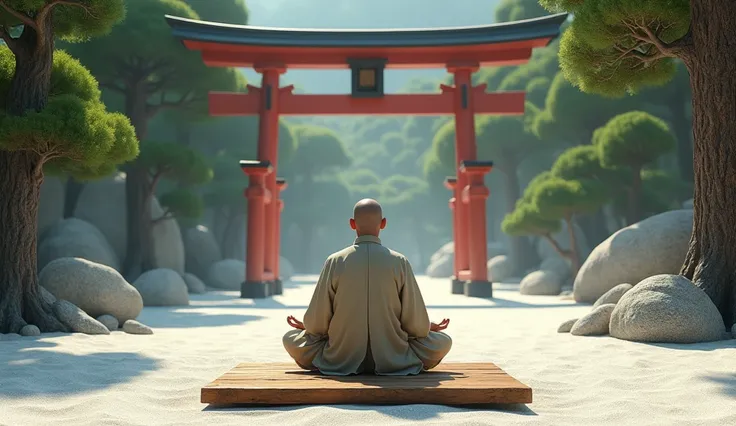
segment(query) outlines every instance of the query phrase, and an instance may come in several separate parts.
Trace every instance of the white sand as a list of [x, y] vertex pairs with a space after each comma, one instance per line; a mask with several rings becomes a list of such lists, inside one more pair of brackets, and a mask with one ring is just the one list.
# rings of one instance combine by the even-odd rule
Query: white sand
[[555, 333], [559, 322], [585, 314], [590, 308], [557, 298], [520, 296], [513, 285], [497, 286], [495, 301], [449, 295], [449, 280], [420, 279], [432, 319], [450, 318], [454, 346], [446, 362], [491, 361], [534, 389], [534, 403], [526, 406], [468, 409], [423, 405], [379, 407], [364, 406], [209, 409], [198, 401], [200, 388], [240, 362], [288, 362], [280, 337], [288, 329], [284, 318], [290, 314], [301, 316], [313, 290], [311, 278], [287, 284], [284, 296], [255, 302], [237, 298], [237, 293], [212, 293], [195, 297], [188, 308], [145, 308], [139, 319], [156, 329], [153, 336], [138, 336], [115, 332], [109, 336], [63, 335], [10, 339], [5, 335], [0, 343], [0, 425], [25, 425], [240, 425], [271, 424], [285, 426], [307, 424], [336, 425], [369, 424], [433, 424], [650, 425], [736, 425], [736, 340], [697, 345], [651, 345], [630, 343], [607, 337], [580, 337]]

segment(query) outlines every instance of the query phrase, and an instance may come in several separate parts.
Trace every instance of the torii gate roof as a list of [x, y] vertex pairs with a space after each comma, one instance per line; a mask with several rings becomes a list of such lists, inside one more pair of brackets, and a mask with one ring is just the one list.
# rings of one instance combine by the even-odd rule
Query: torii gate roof
[[528, 20], [477, 26], [425, 29], [292, 29], [223, 24], [189, 19], [167, 15], [166, 19], [174, 33], [189, 49], [202, 51], [203, 60], [210, 66], [254, 67], [279, 64], [289, 68], [349, 68], [349, 60], [365, 58], [386, 60], [386, 68], [418, 68], [445, 67], [452, 63], [474, 63], [478, 65], [516, 65], [527, 61], [533, 48], [545, 46], [560, 34], [560, 25], [568, 18], [566, 12]]

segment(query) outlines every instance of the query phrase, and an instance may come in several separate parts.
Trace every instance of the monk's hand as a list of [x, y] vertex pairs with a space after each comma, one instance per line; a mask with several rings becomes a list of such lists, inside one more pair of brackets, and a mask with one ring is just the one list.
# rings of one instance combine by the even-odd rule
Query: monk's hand
[[444, 319], [438, 324], [436, 324], [432, 322], [430, 325], [430, 331], [437, 332], [445, 330], [449, 325], [450, 321], [449, 319]]
[[287, 323], [292, 327], [296, 329], [303, 330], [305, 329], [304, 324], [293, 316], [288, 316], [287, 319]]

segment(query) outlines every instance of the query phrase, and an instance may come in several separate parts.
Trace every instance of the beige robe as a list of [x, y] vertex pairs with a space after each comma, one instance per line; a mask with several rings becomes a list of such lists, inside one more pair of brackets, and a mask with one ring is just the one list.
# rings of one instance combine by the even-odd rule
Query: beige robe
[[449, 336], [440, 332], [431, 332], [427, 310], [410, 264], [404, 256], [381, 245], [380, 239], [374, 236], [361, 236], [356, 239], [354, 244], [330, 256], [325, 263], [303, 321], [306, 330], [292, 330], [283, 337], [284, 347], [298, 365], [308, 370], [317, 369], [327, 375], [344, 375], [366, 373], [385, 375], [411, 375], [435, 367], [450, 350], [452, 342]]

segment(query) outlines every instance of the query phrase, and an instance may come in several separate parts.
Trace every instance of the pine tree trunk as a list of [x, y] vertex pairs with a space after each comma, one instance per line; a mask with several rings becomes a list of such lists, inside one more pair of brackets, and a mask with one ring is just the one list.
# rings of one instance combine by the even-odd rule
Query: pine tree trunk
[[[0, 152], [0, 333], [16, 333], [27, 324], [34, 324], [43, 332], [68, 331], [67, 327], [54, 316], [50, 306], [40, 295], [37, 270], [37, 220], [41, 185], [43, 181], [43, 158], [36, 153], [26, 151]], [[42, 111], [48, 103], [54, 44], [52, 23], [50, 18], [41, 26], [45, 31], [40, 35], [27, 26], [11, 48], [16, 56], [16, 69], [8, 90], [6, 101], [6, 111], [9, 115], [22, 116], [28, 111]]]
[[84, 183], [78, 181], [71, 177], [68, 177], [65, 185], [64, 204], [63, 217], [66, 219], [74, 216], [77, 204], [85, 185]]
[[[513, 263], [514, 275], [518, 275], [529, 268], [539, 263], [539, 257], [530, 241], [527, 237], [516, 236], [509, 238], [509, 252]], [[516, 204], [521, 195], [520, 185], [517, 173], [518, 167], [515, 163], [509, 163], [504, 171], [506, 185], [505, 189], [506, 207], [506, 212], [510, 213], [515, 210]]]
[[641, 221], [641, 194], [642, 190], [641, 167], [632, 167], [632, 183], [629, 189], [627, 217], [627, 225], [631, 225]]
[[688, 251], [681, 273], [690, 279], [707, 294], [718, 308], [728, 329], [736, 320], [736, 79], [736, 53], [733, 49], [736, 45], [736, 4], [731, 0], [691, 0], [692, 31], [692, 47], [681, 55], [690, 73], [693, 103], [694, 160], [695, 189], [694, 194], [694, 215], [693, 230]]
[[[126, 255], [123, 267], [123, 274], [128, 281], [132, 282], [144, 272], [153, 268], [153, 238], [152, 234], [153, 226], [150, 216], [150, 199], [147, 195], [150, 189], [148, 171], [140, 165], [137, 160], [125, 166], [126, 177], [127, 237]], [[128, 92], [126, 96], [126, 113], [135, 129], [137, 138], [142, 144], [147, 135], [148, 131], [147, 95], [143, 89], [145, 81], [128, 83]]]

